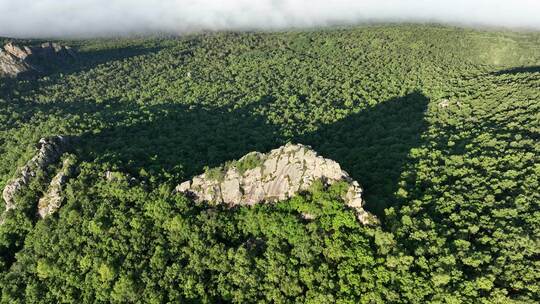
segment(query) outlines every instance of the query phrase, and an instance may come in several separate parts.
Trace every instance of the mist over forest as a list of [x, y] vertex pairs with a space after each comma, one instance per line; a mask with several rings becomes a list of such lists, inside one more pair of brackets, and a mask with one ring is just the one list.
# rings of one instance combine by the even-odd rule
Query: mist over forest
[[308, 28], [332, 25], [347, 25], [389, 22], [433, 22], [464, 26], [521, 28], [526, 29], [540, 29], [540, 23], [540, 2], [535, 0], [400, 0], [313, 0], [308, 2], [301, 0], [142, 0], [72, 0], [68, 2], [53, 0], [0, 0], [0, 11], [5, 12], [0, 20], [0, 35], [12, 37], [64, 37], [77, 38], [84, 37], [153, 34], [157, 33], [180, 34], [191, 32], [233, 30], [283, 30], [293, 28]]

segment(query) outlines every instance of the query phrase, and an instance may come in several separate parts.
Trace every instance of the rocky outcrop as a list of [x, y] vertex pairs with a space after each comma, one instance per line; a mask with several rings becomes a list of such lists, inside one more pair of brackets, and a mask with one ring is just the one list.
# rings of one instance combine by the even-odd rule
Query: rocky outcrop
[[62, 192], [63, 194], [64, 187], [68, 180], [73, 176], [74, 172], [74, 162], [73, 158], [67, 158], [62, 162], [62, 167], [59, 172], [55, 175], [51, 181], [47, 190], [43, 197], [40, 198], [38, 202], [38, 215], [42, 218], [52, 214], [58, 210], [61, 206], [63, 199]]
[[21, 74], [31, 70], [33, 68], [29, 64], [22, 60], [20, 60], [15, 56], [9, 53], [2, 49], [0, 49], [0, 77], [15, 77]]
[[335, 161], [318, 156], [309, 146], [288, 144], [265, 154], [255, 152], [249, 153], [236, 162], [230, 163], [221, 168], [211, 169], [189, 181], [184, 182], [177, 186], [175, 191], [186, 194], [199, 202], [211, 202], [227, 204], [231, 206], [240, 205], [251, 205], [263, 202], [274, 202], [284, 200], [310, 188], [314, 182], [319, 180], [328, 185], [340, 181], [345, 181], [349, 186], [347, 191], [343, 198], [347, 205], [356, 210], [359, 220], [365, 224], [374, 222], [376, 218], [363, 209], [362, 188]]
[[16, 77], [23, 73], [32, 72], [37, 72], [42, 73], [45, 69], [39, 65], [39, 62], [63, 62], [69, 59], [76, 58], [76, 54], [70, 47], [48, 42], [42, 44], [38, 46], [21, 46], [10, 42], [0, 48], [0, 77]]
[[2, 197], [5, 202], [5, 211], [16, 208], [16, 205], [14, 199], [17, 194], [26, 189], [33, 179], [35, 179], [40, 171], [44, 171], [49, 165], [58, 162], [63, 153], [67, 151], [70, 145], [70, 140], [68, 137], [58, 136], [47, 138], [43, 138], [39, 141], [36, 154], [18, 171], [17, 176], [9, 181], [3, 190]]

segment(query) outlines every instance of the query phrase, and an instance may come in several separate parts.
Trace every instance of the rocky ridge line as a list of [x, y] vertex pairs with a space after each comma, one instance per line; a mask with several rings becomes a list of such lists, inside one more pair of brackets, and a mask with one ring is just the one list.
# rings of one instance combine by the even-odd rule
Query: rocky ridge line
[[[16, 208], [17, 207], [14, 199], [17, 194], [25, 190], [38, 175], [38, 172], [43, 171], [50, 165], [59, 161], [62, 155], [69, 149], [71, 141], [69, 137], [57, 136], [47, 138], [42, 138], [38, 143], [36, 154], [22, 167], [18, 171], [17, 175], [8, 182], [2, 193], [2, 197], [5, 202], [5, 212]], [[60, 183], [65, 182], [65, 177], [58, 177], [58, 176], [52, 179]]]
[[73, 158], [66, 158], [63, 162], [60, 171], [54, 176], [49, 185], [47, 190], [43, 196], [39, 200], [37, 205], [38, 209], [38, 214], [42, 219], [56, 212], [61, 206], [62, 202], [64, 199], [63, 194], [64, 186], [68, 181], [74, 174], [74, 162]]
[[16, 77], [27, 72], [34, 72], [43, 73], [43, 69], [34, 63], [33, 63], [36, 59], [50, 61], [64, 61], [69, 58], [76, 58], [76, 53], [70, 47], [61, 45], [56, 43], [47, 42], [37, 46], [20, 46], [10, 42], [0, 48], [0, 77]]
[[335, 161], [318, 156], [310, 147], [298, 144], [288, 144], [264, 154], [254, 151], [246, 155], [233, 164], [222, 169], [213, 169], [182, 183], [176, 187], [175, 191], [186, 194], [198, 202], [212, 202], [230, 205], [252, 205], [264, 202], [275, 202], [285, 200], [301, 192], [309, 189], [314, 182], [320, 180], [327, 185], [340, 181], [346, 182], [349, 186], [347, 191], [343, 198], [347, 205], [356, 211], [358, 220], [365, 225], [377, 222], [375, 217], [363, 209], [362, 189], [357, 181], [353, 180]]

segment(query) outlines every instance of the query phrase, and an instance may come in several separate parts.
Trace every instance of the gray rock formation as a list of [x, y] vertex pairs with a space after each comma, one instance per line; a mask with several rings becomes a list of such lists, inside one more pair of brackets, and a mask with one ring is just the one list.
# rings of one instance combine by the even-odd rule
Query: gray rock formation
[[188, 195], [198, 202], [211, 202], [227, 204], [231, 206], [240, 205], [251, 205], [263, 202], [275, 202], [288, 199], [302, 191], [308, 190], [315, 181], [321, 180], [328, 185], [340, 181], [346, 181], [349, 185], [348, 191], [343, 198], [347, 205], [356, 210], [359, 220], [364, 224], [372, 223], [376, 221], [375, 217], [363, 209], [362, 188], [335, 161], [318, 156], [316, 152], [304, 145], [287, 144], [266, 154], [255, 152], [249, 153], [236, 162], [227, 165], [222, 168], [213, 169], [182, 183], [176, 187], [175, 191]]
[[2, 197], [5, 202], [6, 211], [16, 208], [14, 197], [20, 192], [25, 190], [31, 182], [37, 176], [39, 171], [43, 171], [51, 164], [58, 162], [61, 156], [69, 147], [70, 142], [69, 138], [60, 136], [56, 136], [48, 138], [43, 138], [39, 141], [36, 154], [18, 171], [17, 176], [9, 181], [3, 190]]
[[43, 197], [40, 198], [38, 202], [38, 215], [43, 218], [56, 212], [60, 208], [63, 201], [63, 197], [62, 195], [65, 185], [69, 179], [73, 176], [74, 172], [74, 162], [73, 158], [66, 158], [63, 162], [62, 167], [59, 172], [55, 175], [51, 181], [47, 190]]
[[10, 42], [0, 49], [0, 77], [16, 77], [21, 74], [28, 72], [37, 72], [42, 73], [43, 69], [36, 64], [37, 61], [46, 61], [53, 62], [64, 61], [69, 58], [76, 58], [76, 53], [71, 48], [54, 43], [47, 42], [37, 46], [20, 46]]

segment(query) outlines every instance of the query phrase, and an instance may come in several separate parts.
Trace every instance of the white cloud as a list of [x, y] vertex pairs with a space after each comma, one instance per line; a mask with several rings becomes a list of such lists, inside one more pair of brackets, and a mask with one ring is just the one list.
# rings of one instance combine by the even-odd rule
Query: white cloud
[[350, 24], [374, 21], [399, 21], [438, 22], [456, 24], [531, 28], [540, 30], [540, 0], [0, 0], [0, 35], [5, 36], [32, 37], [55, 36], [94, 36], [157, 32], [183, 33], [187, 31], [210, 30], [276, 29], [318, 26], [334, 24]]

